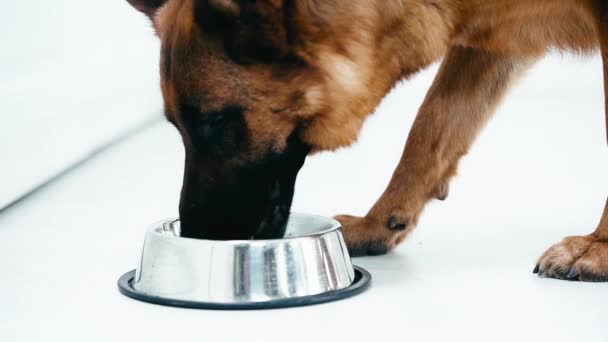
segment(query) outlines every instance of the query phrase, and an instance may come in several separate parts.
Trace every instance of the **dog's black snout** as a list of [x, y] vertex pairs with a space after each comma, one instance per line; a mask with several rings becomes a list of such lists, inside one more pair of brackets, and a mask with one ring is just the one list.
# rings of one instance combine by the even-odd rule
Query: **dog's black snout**
[[279, 180], [274, 180], [267, 177], [251, 180], [246, 178], [239, 182], [216, 182], [214, 187], [190, 187], [189, 184], [201, 184], [197, 182], [185, 183], [180, 203], [181, 233], [182, 237], [219, 240], [264, 239], [281, 238], [285, 230], [285, 225], [289, 216], [293, 192], [283, 192], [291, 187], [282, 186]]
[[280, 152], [272, 151], [254, 161], [236, 166], [229, 166], [214, 160], [202, 158], [194, 152], [186, 158], [185, 174], [180, 203], [180, 213], [182, 224], [182, 236], [188, 237], [225, 240], [236, 239], [270, 239], [283, 237], [290, 212], [296, 178], [311, 147], [300, 142], [295, 133], [288, 139], [286, 149]]

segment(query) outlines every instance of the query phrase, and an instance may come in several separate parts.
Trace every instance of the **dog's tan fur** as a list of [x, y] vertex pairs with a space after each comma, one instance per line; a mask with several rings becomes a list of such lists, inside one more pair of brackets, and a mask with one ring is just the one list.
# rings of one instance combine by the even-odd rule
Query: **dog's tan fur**
[[[350, 145], [355, 140], [364, 121], [394, 84], [443, 58], [443, 62], [411, 129], [402, 158], [386, 190], [365, 217], [337, 216], [345, 228], [347, 243], [356, 254], [380, 254], [392, 249], [411, 232], [427, 202], [433, 198], [446, 198], [450, 179], [456, 172], [458, 161], [467, 151], [512, 83], [534, 62], [553, 49], [588, 54], [602, 48], [605, 76], [608, 80], [608, 9], [603, 0], [396, 0], [392, 1], [304, 0], [261, 0], [245, 7], [244, 0], [206, 0], [211, 8], [231, 16], [246, 16], [244, 8], [254, 12], [275, 30], [270, 33], [262, 27], [257, 39], [272, 43], [279, 54], [296, 56], [305, 67], [289, 67], [278, 74], [270, 64], [258, 63], [236, 66], [219, 52], [213, 57], [200, 59], [201, 48], [221, 50], [217, 37], [209, 36], [194, 23], [192, 0], [167, 0], [163, 6], [151, 8], [141, 5], [142, 0], [130, 0], [150, 15], [165, 48], [172, 57], [172, 75], [163, 75], [162, 87], [169, 119], [180, 126], [180, 118], [175, 104], [178, 96], [207, 93], [206, 106], [219, 106], [229, 101], [243, 103], [248, 107], [247, 124], [260, 145], [279, 149], [297, 124], [305, 127], [300, 137], [316, 150], [331, 150]], [[540, 259], [538, 271], [545, 276], [586, 280], [608, 280], [608, 204], [596, 232], [586, 237], [569, 238], [549, 249]]]

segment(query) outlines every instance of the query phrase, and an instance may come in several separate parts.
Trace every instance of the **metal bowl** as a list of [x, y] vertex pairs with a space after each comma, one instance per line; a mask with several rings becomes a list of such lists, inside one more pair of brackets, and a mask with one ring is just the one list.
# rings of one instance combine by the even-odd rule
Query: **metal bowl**
[[152, 226], [147, 232], [139, 268], [120, 277], [119, 288], [122, 293], [136, 299], [159, 304], [183, 307], [219, 309], [252, 309], [307, 305], [331, 301], [358, 294], [367, 288], [371, 277], [367, 271], [352, 265], [342, 234], [340, 222], [321, 216], [291, 213], [284, 238], [267, 240], [235, 240], [229, 241], [203, 240], [180, 237], [179, 220], [166, 221]]

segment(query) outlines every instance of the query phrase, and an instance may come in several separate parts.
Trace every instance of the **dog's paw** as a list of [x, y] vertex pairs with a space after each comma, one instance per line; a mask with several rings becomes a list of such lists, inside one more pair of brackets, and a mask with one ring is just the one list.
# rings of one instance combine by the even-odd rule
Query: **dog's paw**
[[608, 281], [608, 242], [600, 241], [591, 236], [580, 236], [578, 237], [570, 237], [564, 238], [561, 242], [550, 247], [540, 258], [534, 272], [541, 277], [547, 277], [568, 280], [593, 281]]
[[406, 234], [402, 227], [404, 224], [388, 220], [392, 222], [385, 223], [370, 217], [359, 217], [347, 215], [339, 215], [334, 218], [342, 224], [344, 236], [351, 257], [384, 255], [389, 252], [405, 238]]

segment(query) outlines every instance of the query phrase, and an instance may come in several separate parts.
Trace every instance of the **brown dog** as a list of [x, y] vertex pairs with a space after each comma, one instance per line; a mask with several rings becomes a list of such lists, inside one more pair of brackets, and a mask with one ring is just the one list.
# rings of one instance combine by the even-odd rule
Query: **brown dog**
[[[394, 84], [443, 57], [443, 62], [413, 125], [400, 162], [386, 190], [365, 217], [338, 216], [345, 229], [346, 241], [353, 255], [374, 255], [389, 252], [413, 230], [426, 203], [433, 198], [445, 199], [459, 160], [467, 151], [513, 81], [551, 48], [587, 54], [601, 48], [604, 64], [604, 76], [608, 81], [608, 5], [606, 0], [543, 0], [527, 1], [505, 0], [257, 0], [129, 0], [135, 7], [149, 16], [162, 42], [161, 65], [162, 88], [167, 118], [178, 128], [186, 148], [186, 165], [180, 208], [184, 236], [207, 238], [260, 238], [281, 236], [290, 207], [296, 176], [308, 152], [337, 149], [353, 143], [364, 121]], [[590, 281], [608, 281], [608, 203], [600, 223], [592, 235], [566, 238], [543, 254], [535, 271], [542, 276]]]

